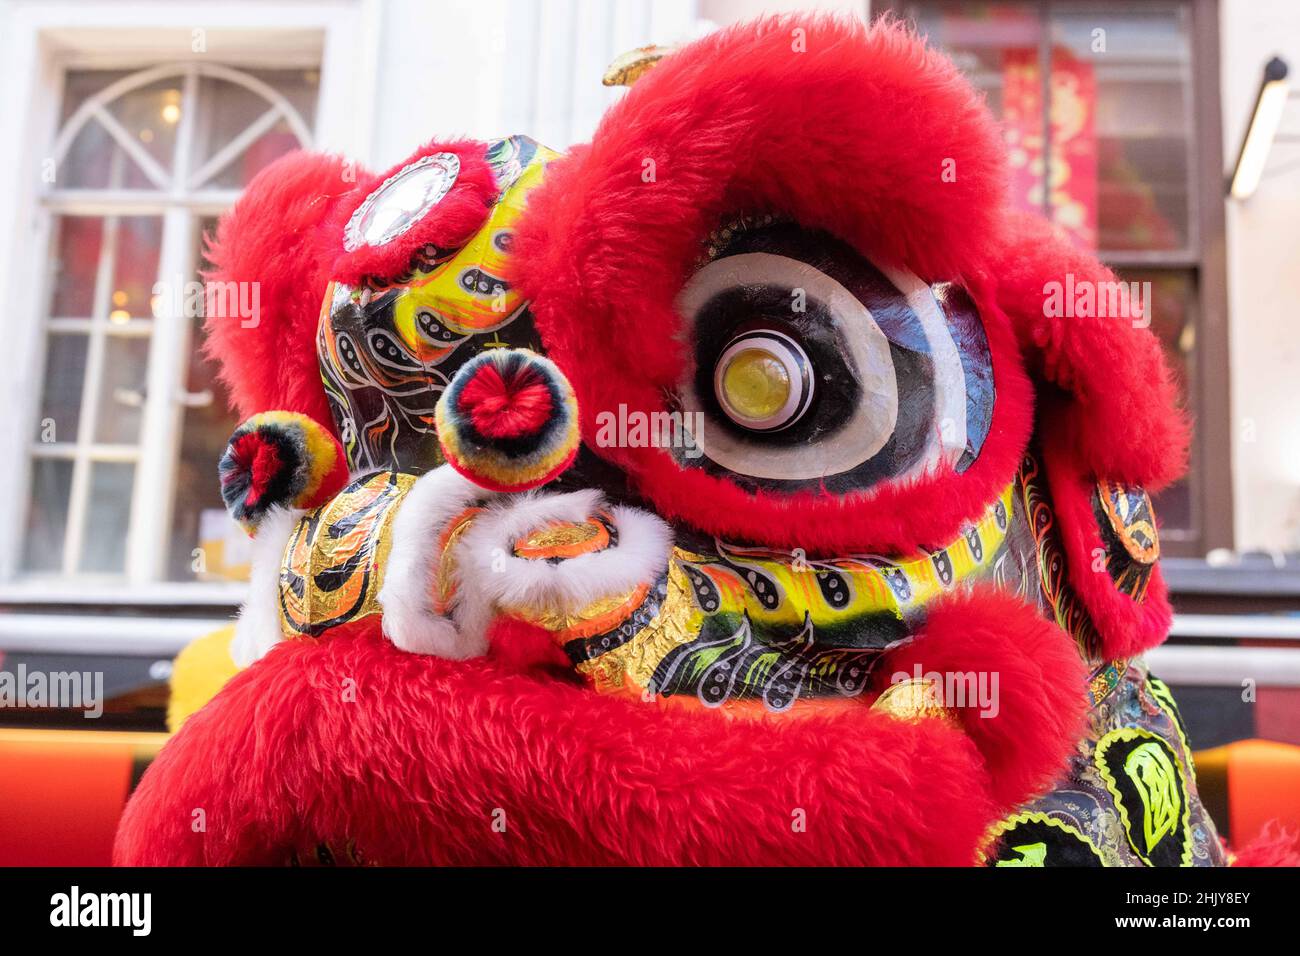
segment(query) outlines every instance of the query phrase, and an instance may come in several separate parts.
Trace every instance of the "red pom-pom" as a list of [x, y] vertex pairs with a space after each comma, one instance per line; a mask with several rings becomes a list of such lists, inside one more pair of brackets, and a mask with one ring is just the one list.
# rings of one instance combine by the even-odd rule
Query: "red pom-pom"
[[460, 413], [468, 416], [478, 431], [486, 437], [498, 439], [519, 438], [538, 433], [551, 419], [555, 409], [550, 390], [535, 366], [523, 364], [503, 370], [498, 364], [489, 362], [478, 367], [461, 392], [457, 403]]
[[336, 492], [347, 478], [346, 458], [339, 443], [323, 426], [301, 414], [279, 411], [270, 411], [254, 416], [242, 424], [233, 434], [219, 465], [222, 497], [230, 514], [249, 530], [254, 529], [272, 507], [300, 508], [315, 507]]
[[247, 432], [231, 442], [230, 451], [235, 460], [246, 468], [250, 478], [249, 486], [244, 497], [244, 505], [250, 509], [257, 507], [270, 488], [272, 482], [282, 473], [285, 463], [278, 447], [267, 439], [261, 432]]
[[461, 367], [436, 403], [435, 416], [440, 446], [447, 464], [485, 489], [504, 492], [522, 491], [549, 482], [573, 462], [580, 442], [577, 409], [571, 386], [561, 371], [549, 360], [528, 350], [495, 348], [484, 351]]

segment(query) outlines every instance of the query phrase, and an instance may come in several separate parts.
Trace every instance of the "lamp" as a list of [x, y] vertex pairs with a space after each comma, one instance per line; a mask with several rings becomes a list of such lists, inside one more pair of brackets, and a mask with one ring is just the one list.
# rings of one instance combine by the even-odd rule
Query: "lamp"
[[1287, 63], [1278, 57], [1274, 57], [1265, 66], [1263, 78], [1255, 103], [1251, 121], [1237, 159], [1230, 187], [1230, 196], [1243, 201], [1253, 194], [1258, 186], [1284, 112], [1290, 93]]

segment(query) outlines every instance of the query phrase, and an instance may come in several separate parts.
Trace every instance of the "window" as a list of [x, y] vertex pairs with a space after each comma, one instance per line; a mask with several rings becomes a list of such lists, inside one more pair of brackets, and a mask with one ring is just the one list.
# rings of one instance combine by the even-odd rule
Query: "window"
[[190, 295], [203, 266], [203, 238], [253, 175], [279, 155], [311, 143], [319, 76], [311, 69], [241, 70], [205, 61], [140, 70], [75, 70], [66, 72], [59, 128], [46, 173], [51, 242], [44, 296], [44, 368], [38, 414], [29, 436], [30, 487], [18, 563], [18, 574], [124, 579], [133, 583], [196, 580], [238, 574], [239, 558], [221, 547], [243, 541], [222, 509], [214, 467], [235, 425], [210, 363], [202, 359], [201, 296]]
[[1197, 425], [1191, 474], [1156, 499], [1167, 553], [1196, 554], [1231, 543], [1227, 392], [1221, 147], [1218, 108], [1216, 6], [1213, 0], [1157, 0], [1139, 4], [1099, 0], [1011, 0], [1007, 2], [961, 2], [957, 0], [907, 0], [892, 5], [949, 54], [986, 97], [1003, 124], [1010, 157], [1014, 198], [1026, 208], [1039, 210], [1080, 245], [1095, 252], [1126, 281], [1151, 283], [1149, 314], [1183, 388]]

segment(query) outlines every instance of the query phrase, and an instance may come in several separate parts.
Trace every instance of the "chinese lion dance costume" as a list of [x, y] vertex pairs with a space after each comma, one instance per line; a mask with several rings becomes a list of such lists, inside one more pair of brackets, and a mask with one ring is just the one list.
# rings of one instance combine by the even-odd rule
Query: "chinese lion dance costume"
[[239, 671], [183, 725], [143, 779], [124, 816], [115, 855], [124, 864], [553, 864], [1222, 865], [1229, 857], [1198, 797], [1191, 752], [1170, 690], [1147, 670], [1141, 654], [1165, 639], [1171, 620], [1149, 495], [1182, 474], [1189, 436], [1160, 347], [1142, 319], [1053, 317], [1043, 294], [1051, 281], [1106, 287], [1112, 273], [1010, 201], [996, 122], [952, 65], [897, 24], [779, 17], [723, 31], [630, 70], [642, 74], [586, 144], [561, 156], [526, 138], [432, 141], [393, 169], [371, 175], [329, 155], [293, 154], [264, 171], [218, 228], [213, 281], [261, 283], [258, 322], [209, 315], [210, 345], [245, 421], [220, 463], [224, 499], [255, 536], [251, 591], [228, 648]]

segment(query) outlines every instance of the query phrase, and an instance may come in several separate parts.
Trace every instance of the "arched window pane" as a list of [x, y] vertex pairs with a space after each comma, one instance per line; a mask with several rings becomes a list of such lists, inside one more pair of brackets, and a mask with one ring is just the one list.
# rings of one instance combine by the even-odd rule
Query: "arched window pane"
[[[126, 92], [104, 104], [102, 108], [129, 138], [164, 171], [169, 172], [173, 163], [177, 131], [183, 108], [180, 77], [167, 77]], [[159, 188], [99, 118], [91, 116], [76, 135], [59, 168], [58, 185], [63, 188], [102, 189], [155, 189]], [[81, 77], [83, 87], [106, 87], [99, 77], [90, 79], [83, 73], [71, 75]], [[71, 83], [67, 105], [81, 104], [71, 99]], [[112, 73], [114, 80], [120, 75]]]
[[[189, 290], [203, 255], [198, 226], [215, 224], [209, 210], [226, 202], [267, 164], [291, 150], [309, 146], [319, 77], [313, 69], [246, 71], [214, 62], [192, 62], [137, 71], [85, 70], [65, 73], [65, 95], [49, 194], [59, 212], [53, 216], [45, 361], [39, 417], [31, 433], [32, 481], [23, 558], [23, 571], [195, 580], [235, 574], [248, 562], [236, 553], [247, 542], [221, 506], [215, 468], [235, 423], [211, 368], [202, 357], [201, 316], [188, 312]], [[207, 571], [192, 559], [194, 549], [225, 535], [232, 545]], [[138, 492], [150, 508], [172, 508], [159, 522], [131, 513]], [[181, 369], [179, 386], [150, 392], [147, 383], [173, 377], [159, 362]], [[160, 305], [170, 324], [155, 322], [154, 300], [161, 295]], [[159, 525], [172, 528], [171, 540], [152, 535]], [[186, 169], [172, 170], [183, 155]]]

